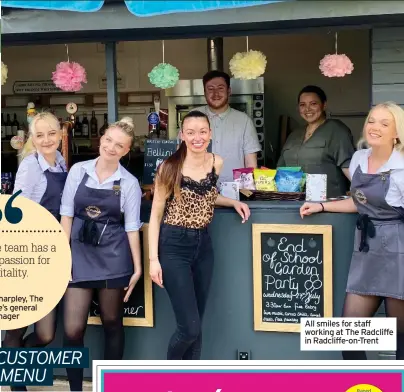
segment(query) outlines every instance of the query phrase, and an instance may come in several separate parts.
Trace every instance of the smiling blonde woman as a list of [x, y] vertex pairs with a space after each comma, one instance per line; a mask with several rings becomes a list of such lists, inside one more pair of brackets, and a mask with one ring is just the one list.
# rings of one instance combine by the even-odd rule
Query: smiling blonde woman
[[[349, 170], [352, 177], [351, 191], [352, 197], [345, 200], [326, 203], [305, 203], [300, 210], [302, 218], [323, 211], [330, 212], [359, 213], [355, 237], [354, 247], [348, 279], [343, 313], [343, 317], [373, 317], [384, 300], [387, 316], [397, 318], [397, 348], [396, 359], [404, 360], [404, 196], [404, 155], [403, 151], [404, 129], [404, 111], [392, 101], [376, 105], [370, 112], [364, 125], [363, 138], [369, 148], [357, 151], [352, 158]], [[367, 360], [365, 352], [348, 351], [343, 353], [343, 358], [349, 360]]]
[[[23, 159], [17, 171], [14, 192], [21, 191], [21, 195], [40, 204], [59, 220], [60, 218], [59, 212], [61, 203], [61, 197], [67, 176], [66, 163], [59, 151], [57, 150], [61, 142], [62, 134], [58, 119], [50, 113], [44, 112], [36, 115], [30, 124], [28, 139], [22, 150]], [[27, 328], [7, 331], [3, 342], [3, 347], [44, 347], [53, 341], [56, 329], [57, 307], [34, 325], [34, 332], [24, 338]], [[26, 390], [26, 387], [11, 387], [13, 391]]]

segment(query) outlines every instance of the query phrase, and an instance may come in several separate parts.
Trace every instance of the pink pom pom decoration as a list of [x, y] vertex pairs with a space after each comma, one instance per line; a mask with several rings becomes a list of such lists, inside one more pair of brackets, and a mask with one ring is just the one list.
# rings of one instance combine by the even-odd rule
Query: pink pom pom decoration
[[79, 64], [75, 62], [61, 62], [56, 65], [56, 70], [52, 74], [52, 80], [57, 87], [64, 91], [74, 92], [78, 91], [82, 89], [82, 83], [87, 83], [87, 78], [85, 69]]
[[333, 54], [331, 55], [326, 55], [320, 62], [319, 68], [324, 76], [331, 77], [343, 77], [347, 74], [351, 74], [354, 69], [353, 63], [351, 61], [345, 54]]

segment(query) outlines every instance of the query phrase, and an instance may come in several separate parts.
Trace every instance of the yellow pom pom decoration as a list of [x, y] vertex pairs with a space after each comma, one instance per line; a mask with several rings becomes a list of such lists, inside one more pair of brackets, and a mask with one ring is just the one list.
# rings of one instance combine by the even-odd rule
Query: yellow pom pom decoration
[[232, 74], [236, 79], [246, 80], [251, 79], [255, 79], [259, 77], [264, 74], [266, 67], [267, 62], [266, 57], [261, 51], [250, 50], [246, 52], [239, 52], [235, 54], [229, 63], [229, 67]]
[[1, 63], [1, 85], [4, 85], [6, 83], [8, 76], [8, 69], [7, 65], [2, 62]]

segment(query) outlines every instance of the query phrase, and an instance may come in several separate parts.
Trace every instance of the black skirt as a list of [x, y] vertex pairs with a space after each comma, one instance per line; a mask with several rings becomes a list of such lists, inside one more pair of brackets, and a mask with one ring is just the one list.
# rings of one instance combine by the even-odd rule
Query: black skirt
[[86, 281], [73, 283], [69, 283], [68, 288], [78, 288], [99, 289], [108, 288], [113, 289], [120, 288], [124, 288], [128, 286], [132, 275], [128, 275], [123, 277], [111, 279], [91, 281]]

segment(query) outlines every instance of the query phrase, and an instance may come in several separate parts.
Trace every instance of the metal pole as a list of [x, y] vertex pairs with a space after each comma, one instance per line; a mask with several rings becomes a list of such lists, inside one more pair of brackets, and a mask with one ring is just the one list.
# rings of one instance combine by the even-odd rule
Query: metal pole
[[107, 87], [108, 118], [108, 123], [110, 124], [118, 120], [118, 102], [117, 79], [116, 52], [116, 42], [110, 42], [105, 44], [106, 67]]

